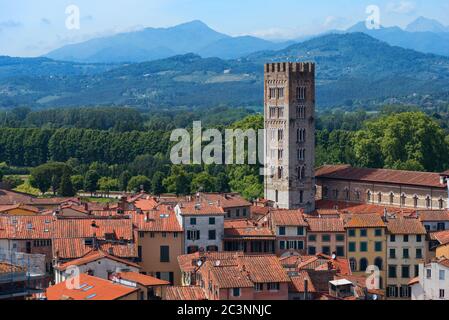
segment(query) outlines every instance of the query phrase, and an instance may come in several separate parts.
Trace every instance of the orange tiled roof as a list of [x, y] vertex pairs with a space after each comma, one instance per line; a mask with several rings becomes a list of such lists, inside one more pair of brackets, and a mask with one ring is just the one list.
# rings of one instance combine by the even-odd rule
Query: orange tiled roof
[[230, 288], [250, 288], [254, 286], [254, 284], [249, 278], [249, 274], [243, 270], [237, 265], [225, 265], [227, 264], [219, 265], [214, 264], [218, 262], [212, 262], [208, 261], [204, 267], [199, 272], [210, 272], [211, 277], [213, 278], [214, 284], [223, 289]]
[[348, 228], [379, 228], [384, 227], [386, 226], [384, 222], [380, 216], [379, 215], [371, 214], [360, 214], [358, 215], [353, 215], [346, 224], [347, 229]]
[[355, 168], [348, 165], [326, 165], [316, 169], [316, 176], [318, 179], [322, 178], [331, 179], [361, 181], [381, 183], [386, 183], [406, 185], [421, 186], [441, 188], [445, 188], [445, 184], [440, 184], [440, 174], [438, 173], [407, 171], [385, 169]]
[[344, 224], [342, 219], [338, 218], [307, 218], [306, 220], [309, 226], [310, 233], [311, 232], [345, 232]]
[[229, 252], [223, 251], [221, 252], [211, 252], [201, 253], [197, 252], [192, 254], [181, 255], [177, 257], [178, 263], [182, 272], [190, 272], [194, 271], [197, 267], [195, 262], [202, 258], [206, 261], [218, 261], [216, 260], [224, 261], [228, 260], [232, 261], [236, 260], [238, 256], [242, 256], [244, 252]]
[[430, 234], [430, 238], [437, 241], [442, 245], [444, 245], [449, 244], [449, 230], [443, 230], [445, 231], [434, 232]]
[[427, 233], [425, 228], [419, 220], [415, 218], [399, 218], [397, 219], [389, 219], [387, 222], [387, 227], [388, 231], [392, 234], [405, 235], [411, 234], [424, 235]]
[[438, 265], [439, 264], [447, 268], [449, 268], [449, 259], [448, 259], [444, 257], [438, 261]]
[[165, 300], [184, 301], [207, 300], [207, 299], [204, 292], [203, 291], [200, 287], [193, 286], [183, 287], [176, 286], [174, 287], [167, 287], [166, 289], [165, 296]]
[[196, 203], [198, 202], [183, 202], [180, 204], [181, 214], [181, 215], [188, 216], [206, 215], [207, 216], [224, 216], [225, 214], [224, 209], [213, 204], [210, 204], [206, 202]]
[[183, 231], [176, 217], [174, 210], [171, 206], [163, 205], [157, 205], [153, 211], [145, 212], [141, 214], [134, 212], [132, 214], [133, 221], [139, 231], [152, 232], [181, 232]]
[[144, 211], [149, 211], [154, 209], [158, 204], [158, 203], [154, 198], [149, 197], [142, 199], [138, 199], [138, 200], [134, 202], [135, 207], [140, 209]]
[[225, 238], [252, 238], [257, 239], [255, 238], [262, 239], [260, 238], [271, 239], [276, 237], [271, 230], [267, 227], [260, 226], [259, 224], [251, 220], [245, 220], [226, 220], [224, 223], [224, 234]]
[[417, 214], [420, 220], [420, 221], [424, 222], [435, 221], [449, 221], [449, 211], [447, 210], [436, 210], [432, 211], [417, 211]]
[[305, 292], [305, 280], [307, 280], [308, 284], [308, 292], [311, 293], [315, 293], [317, 292], [309, 275], [307, 271], [303, 270], [298, 273], [298, 275], [294, 276], [291, 277], [291, 283], [290, 288], [294, 290], [291, 290], [295, 292], [301, 293]]
[[150, 286], [165, 286], [171, 284], [167, 281], [161, 280], [157, 278], [142, 274], [134, 272], [120, 272], [113, 275], [116, 277], [124, 280], [133, 282], [147, 287]]
[[251, 203], [246, 200], [239, 195], [238, 194], [230, 193], [225, 194], [209, 193], [201, 193], [201, 198], [205, 200], [203, 201], [209, 202], [213, 202], [218, 206], [224, 208], [225, 210], [230, 208], [241, 207], [247, 207], [251, 206]]
[[248, 272], [249, 278], [255, 283], [285, 282], [290, 282], [290, 280], [284, 269], [278, 259], [275, 255], [256, 255], [252, 256], [248, 255], [246, 256], [242, 256], [237, 258], [239, 266], [244, 266], [245, 271]]
[[118, 219], [109, 219], [97, 217], [91, 218], [71, 218], [67, 219], [63, 218], [57, 219], [54, 224], [54, 238], [58, 239], [65, 238], [90, 238], [94, 236], [99, 239], [105, 239], [107, 233], [115, 235], [116, 239], [133, 240], [133, 227], [132, 220], [126, 217]]
[[[55, 239], [52, 241], [53, 255], [57, 256], [61, 259], [75, 259], [80, 258], [84, 256], [94, 248], [85, 244], [85, 238], [66, 238], [64, 239]], [[137, 258], [137, 249], [135, 243], [114, 243], [100, 242], [99, 246], [102, 251], [108, 252], [112, 249], [112, 254], [117, 257], [124, 258]]]
[[47, 300], [68, 300], [66, 299], [75, 300], [116, 300], [127, 296], [137, 291], [137, 288], [132, 288], [106, 280], [86, 275], [87, 274], [80, 274], [80, 288], [76, 289], [70, 289], [66, 282], [62, 282], [54, 286], [49, 287], [46, 291]]
[[56, 269], [61, 270], [65, 270], [71, 266], [79, 266], [99, 260], [104, 258], [112, 260], [120, 263], [140, 269], [141, 268], [139, 265], [123, 259], [121, 259], [107, 253], [100, 249], [101, 250], [92, 250], [82, 257], [65, 263], [55, 267]]
[[416, 278], [411, 279], [408, 284], [409, 285], [411, 286], [412, 285], [418, 284], [419, 282], [419, 277], [414, 277]]
[[306, 221], [304, 220], [303, 211], [301, 210], [273, 210], [270, 214], [273, 225], [278, 226], [302, 226], [307, 227], [308, 225]]
[[365, 203], [354, 203], [338, 201], [324, 200], [317, 200], [316, 205], [317, 211], [316, 209], [315, 215], [321, 211], [319, 210], [332, 210], [341, 214], [349, 213], [350, 214], [377, 214], [383, 216], [385, 208], [389, 214], [393, 214], [407, 216], [414, 214], [416, 210], [412, 209], [394, 207], [390, 207], [382, 205], [369, 204]]
[[11, 205], [0, 205], [0, 212], [7, 212], [16, 209], [20, 209], [31, 212], [36, 214], [39, 213], [40, 210], [37, 208], [33, 206], [22, 204], [13, 204]]
[[54, 218], [49, 216], [34, 216], [0, 216], [0, 239], [21, 239], [25, 240], [42, 239], [51, 239], [54, 222]]

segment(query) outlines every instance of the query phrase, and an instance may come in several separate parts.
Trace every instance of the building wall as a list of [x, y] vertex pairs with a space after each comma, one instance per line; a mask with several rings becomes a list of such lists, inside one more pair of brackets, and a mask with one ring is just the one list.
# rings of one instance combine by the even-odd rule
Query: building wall
[[[412, 286], [412, 300], [449, 300], [449, 269], [437, 263], [431, 263], [428, 265], [420, 264], [419, 273], [419, 284], [417, 284]], [[444, 290], [445, 295], [444, 298], [440, 298], [440, 289]], [[440, 270], [444, 272], [444, 280], [440, 280]], [[431, 270], [431, 276], [429, 279], [427, 276], [427, 270]]]
[[[411, 279], [419, 275], [415, 273], [415, 266], [418, 266], [423, 263], [426, 256], [426, 249], [427, 247], [425, 239], [425, 235], [421, 235], [421, 242], [417, 242], [417, 235], [409, 235], [409, 239], [408, 242], [404, 242], [404, 235], [396, 235], [393, 243], [389, 234], [387, 237], [387, 265], [386, 269], [387, 279], [387, 286], [396, 286], [398, 291], [398, 298], [400, 298], [400, 287], [403, 286], [406, 288]], [[403, 266], [409, 266], [409, 277], [402, 278], [402, 270]], [[396, 278], [389, 276], [389, 266], [396, 266]], [[403, 249], [409, 249], [409, 258], [403, 258]], [[391, 258], [390, 253], [390, 249], [394, 249], [396, 253], [396, 258]], [[418, 258], [417, 255], [416, 249], [421, 249], [422, 253], [422, 258]]]
[[449, 244], [445, 244], [447, 245], [442, 245], [436, 248], [436, 257], [438, 258], [445, 257], [449, 257]]
[[[423, 224], [427, 231], [438, 231], [449, 230], [449, 221], [424, 221]], [[440, 228], [439, 225], [439, 224], [444, 225], [444, 228]]]
[[[224, 225], [224, 216], [207, 216], [203, 215], [197, 216], [185, 216], [184, 214], [182, 221], [183, 228], [184, 232], [184, 252], [182, 253], [187, 253], [190, 246], [195, 246], [202, 250], [207, 251], [207, 247], [212, 246], [216, 246], [218, 249], [218, 251], [223, 251]], [[187, 239], [188, 235], [188, 231], [200, 231], [200, 239], [195, 241]], [[216, 235], [215, 240], [209, 240], [209, 230], [216, 230]], [[215, 218], [215, 224], [211, 226], [209, 219], [211, 218]], [[191, 224], [191, 218], [196, 218], [196, 224]]]
[[126, 296], [122, 297], [116, 300], [127, 301], [135, 301], [140, 300], [139, 295], [139, 291], [136, 291]]
[[[315, 65], [308, 63], [273, 63], [265, 65], [265, 94], [264, 101], [265, 137], [265, 154], [267, 170], [265, 177], [265, 198], [274, 202], [279, 208], [292, 209], [302, 208], [313, 212], [315, 204], [315, 196], [314, 192], [315, 184], [314, 172], [315, 144]], [[301, 139], [297, 139], [298, 130], [306, 133]], [[299, 157], [299, 150], [305, 150], [305, 154]], [[299, 169], [304, 167], [304, 174], [302, 178]], [[278, 175], [278, 169], [282, 169], [282, 176]], [[281, 149], [282, 157], [278, 156]], [[282, 131], [283, 138], [281, 138], [280, 131]], [[283, 90], [283, 95], [278, 94]], [[299, 89], [301, 94], [297, 95]]]
[[[81, 274], [88, 273], [92, 276], [103, 279], [108, 280], [109, 275], [113, 273], [121, 270], [126, 269], [132, 272], [139, 272], [138, 268], [113, 260], [106, 258], [104, 258], [99, 260], [90, 262], [84, 265], [78, 266], [79, 272]], [[55, 268], [55, 283], [57, 284], [66, 280], [70, 275], [64, 271], [60, 271]]]
[[225, 208], [224, 207], [224, 212], [225, 210], [226, 214], [225, 218], [228, 219], [235, 219], [250, 218], [251, 216], [251, 206], [243, 206], [245, 207]]
[[[296, 226], [285, 226], [285, 235], [280, 235], [280, 228], [284, 226], [281, 226], [275, 226], [276, 242], [276, 247], [275, 249], [276, 255], [281, 256], [284, 254], [289, 253], [295, 251], [301, 254], [305, 254], [307, 246], [307, 231], [305, 227], [302, 227], [303, 233], [302, 235], [298, 235], [298, 231]], [[291, 248], [287, 249], [287, 241], [293, 241], [302, 242], [302, 249], [298, 248], [298, 249]], [[281, 242], [284, 242], [285, 244], [284, 248], [282, 248]]]
[[[342, 247], [343, 251], [343, 255], [338, 255], [343, 257], [347, 255], [346, 246], [346, 233], [344, 232], [337, 233], [325, 232], [312, 232], [308, 231], [307, 248], [308, 254], [314, 254], [309, 248], [315, 248], [315, 254], [321, 253], [326, 253], [324, 254], [332, 255], [334, 252], [337, 253], [337, 247]], [[324, 241], [323, 236], [330, 236], [330, 241]], [[343, 238], [342, 240], [337, 240], [337, 234]], [[330, 252], [325, 252], [324, 247], [328, 247]], [[317, 240], [313, 241], [313, 236]]]
[[[178, 256], [183, 254], [183, 233], [177, 233], [169, 232], [165, 233], [159, 232], [139, 232], [138, 240], [138, 244], [141, 248], [142, 255], [140, 264], [142, 268], [141, 272], [144, 272], [151, 276], [155, 276], [159, 273], [163, 273], [164, 277], [164, 280], [170, 280], [166, 278], [166, 273], [173, 272], [174, 278], [174, 285], [179, 285], [181, 282], [181, 274], [177, 259]], [[161, 246], [169, 246], [169, 262], [161, 262]]]
[[[391, 206], [408, 208], [431, 209], [440, 209], [440, 204], [444, 210], [447, 206], [447, 190], [443, 188], [439, 188], [419, 187], [402, 185], [383, 183], [368, 183], [355, 180], [343, 180], [331, 179], [316, 177], [317, 191], [317, 199], [337, 201], [345, 201], [359, 203], [367, 203], [379, 205]], [[429, 208], [427, 206], [426, 197], [431, 199]], [[401, 202], [401, 195], [405, 195], [405, 204]], [[414, 197], [418, 197], [417, 205], [415, 208]], [[394, 195], [391, 203], [390, 194]], [[368, 196], [368, 190], [371, 194], [370, 200]], [[381, 194], [381, 200], [379, 203], [379, 194]]]
[[[353, 228], [352, 230], [355, 230], [355, 237], [350, 236], [350, 231], [348, 231], [352, 229], [347, 229], [346, 240], [347, 255], [350, 262], [353, 258], [357, 263], [357, 268], [355, 272], [352, 272], [356, 275], [366, 275], [365, 271], [360, 269], [360, 265], [363, 258], [367, 260], [367, 266], [374, 266], [376, 258], [382, 259], [383, 268], [380, 271], [380, 273], [382, 288], [386, 288], [386, 258], [387, 244], [386, 239], [385, 228], [377, 228], [382, 230], [382, 236], [376, 236], [375, 233], [376, 228]], [[375, 242], [382, 242], [382, 251], [376, 252], [375, 249]], [[367, 250], [365, 253], [361, 249], [361, 243], [366, 241], [367, 245]], [[361, 229], [367, 229], [367, 236], [365, 237], [361, 236]], [[355, 251], [353, 252], [350, 251], [351, 247], [350, 243], [355, 243]]]

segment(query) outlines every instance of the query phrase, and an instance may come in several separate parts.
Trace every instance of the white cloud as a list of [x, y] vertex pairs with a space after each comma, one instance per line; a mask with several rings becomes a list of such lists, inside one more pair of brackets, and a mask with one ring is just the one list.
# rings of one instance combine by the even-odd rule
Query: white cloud
[[395, 2], [391, 2], [387, 4], [387, 12], [391, 13], [402, 14], [409, 14], [415, 11], [416, 6], [414, 2], [410, 1], [408, 1], [402, 0], [404, 1]]
[[327, 29], [344, 29], [350, 26], [351, 22], [349, 19], [343, 17], [331, 16], [327, 16], [323, 24], [323, 27]]

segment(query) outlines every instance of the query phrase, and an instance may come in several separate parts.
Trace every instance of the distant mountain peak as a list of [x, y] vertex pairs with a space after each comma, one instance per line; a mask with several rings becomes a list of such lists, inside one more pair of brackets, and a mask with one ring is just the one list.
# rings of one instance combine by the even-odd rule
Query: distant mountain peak
[[449, 28], [445, 26], [437, 20], [428, 18], [421, 16], [420, 16], [408, 25], [405, 30], [411, 32], [435, 32], [439, 33], [444, 32], [449, 32]]

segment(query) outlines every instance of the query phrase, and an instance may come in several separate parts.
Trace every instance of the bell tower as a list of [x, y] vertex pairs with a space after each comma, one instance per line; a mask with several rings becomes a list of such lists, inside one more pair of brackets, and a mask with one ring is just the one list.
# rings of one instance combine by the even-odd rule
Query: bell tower
[[315, 175], [314, 170], [315, 158], [315, 63], [298, 63], [282, 62], [265, 64], [264, 89], [265, 160], [266, 172], [264, 185], [265, 191], [265, 198], [274, 202], [276, 206], [282, 209], [297, 209], [302, 208], [307, 212], [313, 211], [315, 207]]

